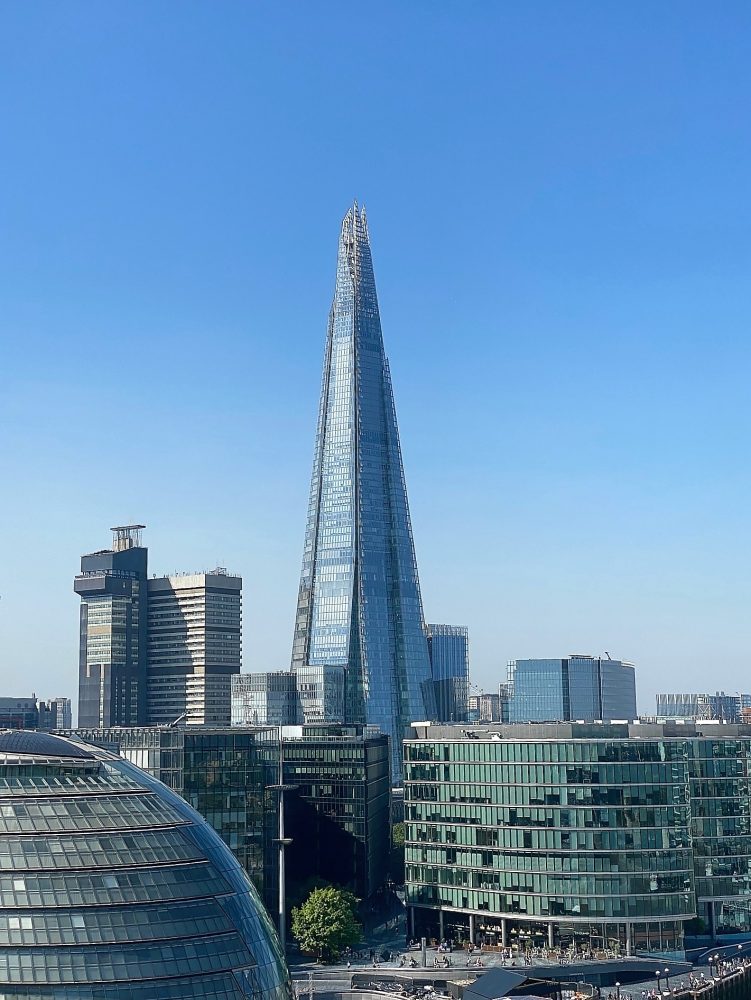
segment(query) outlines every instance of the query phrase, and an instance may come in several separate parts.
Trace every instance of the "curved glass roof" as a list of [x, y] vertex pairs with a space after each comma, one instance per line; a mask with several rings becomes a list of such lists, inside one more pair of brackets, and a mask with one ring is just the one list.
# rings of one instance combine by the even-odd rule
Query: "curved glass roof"
[[83, 747], [68, 740], [46, 733], [28, 730], [0, 730], [0, 753], [10, 753], [34, 756], [54, 757], [84, 759], [92, 759], [94, 755]]
[[293, 1000], [289, 975], [274, 929], [252, 883], [218, 835], [182, 798], [131, 764], [95, 746], [88, 749], [60, 737], [30, 732], [1, 732], [0, 737], [0, 996], [5, 1000], [137, 1000]]

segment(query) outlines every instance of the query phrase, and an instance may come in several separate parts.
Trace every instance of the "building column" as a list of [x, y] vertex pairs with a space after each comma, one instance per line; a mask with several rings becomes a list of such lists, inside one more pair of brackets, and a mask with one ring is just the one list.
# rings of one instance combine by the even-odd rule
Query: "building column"
[[439, 908], [439, 941], [442, 941], [444, 938], [444, 914], [442, 908]]
[[415, 923], [414, 916], [414, 907], [408, 905], [407, 910], [407, 931], [409, 940], [414, 940], [415, 931], [414, 927]]
[[633, 952], [632, 949], [632, 930], [631, 923], [627, 921], [625, 926], [626, 934], [626, 956], [631, 957]]
[[469, 940], [473, 945], [475, 942], [475, 914], [469, 914]]
[[501, 944], [504, 948], [508, 946], [507, 926], [507, 922], [505, 918], [501, 918]]
[[551, 920], [548, 923], [548, 948], [552, 950], [554, 947], [554, 924]]

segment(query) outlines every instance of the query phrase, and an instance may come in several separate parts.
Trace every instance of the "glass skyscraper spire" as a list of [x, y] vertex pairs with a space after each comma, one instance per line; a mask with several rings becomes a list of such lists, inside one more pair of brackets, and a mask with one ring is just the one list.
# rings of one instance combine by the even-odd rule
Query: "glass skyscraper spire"
[[343, 220], [339, 242], [336, 285], [329, 321], [307, 526], [293, 647], [292, 668], [344, 666], [346, 722], [376, 725], [391, 737], [392, 777], [400, 781], [403, 729], [413, 721], [434, 717], [433, 692], [417, 570], [388, 361], [385, 357], [365, 211], [354, 204]]

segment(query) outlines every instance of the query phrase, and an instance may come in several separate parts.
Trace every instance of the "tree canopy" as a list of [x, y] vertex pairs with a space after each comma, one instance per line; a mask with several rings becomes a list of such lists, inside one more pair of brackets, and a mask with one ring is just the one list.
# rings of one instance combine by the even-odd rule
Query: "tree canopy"
[[357, 899], [351, 892], [330, 886], [313, 890], [303, 905], [292, 910], [292, 930], [302, 951], [316, 955], [319, 960], [330, 961], [337, 959], [346, 947], [357, 945], [361, 936], [361, 927], [356, 918]]
[[396, 885], [403, 885], [405, 878], [404, 862], [405, 860], [405, 830], [404, 823], [393, 823], [391, 848], [389, 858], [389, 876]]

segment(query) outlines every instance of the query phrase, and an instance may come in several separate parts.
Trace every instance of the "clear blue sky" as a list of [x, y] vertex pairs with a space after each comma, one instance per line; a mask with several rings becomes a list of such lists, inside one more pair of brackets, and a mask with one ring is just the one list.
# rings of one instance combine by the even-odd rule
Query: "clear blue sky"
[[67, 2], [5, 3], [0, 12], [0, 512], [0, 693], [76, 694], [77, 602], [71, 587], [81, 553], [108, 544], [110, 524], [144, 521], [154, 573], [227, 564], [245, 579], [245, 670], [287, 667], [301, 555], [322, 357], [340, 219], [355, 196], [368, 210], [385, 339], [392, 367], [427, 619], [470, 626], [474, 679], [496, 685], [509, 658], [603, 651], [637, 662], [641, 708], [651, 709], [656, 689], [751, 689], [749, 438], [751, 207], [751, 7], [746, 3], [484, 2], [434, 3]]

